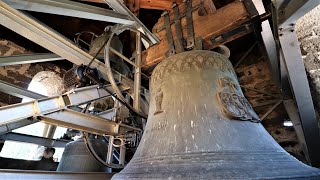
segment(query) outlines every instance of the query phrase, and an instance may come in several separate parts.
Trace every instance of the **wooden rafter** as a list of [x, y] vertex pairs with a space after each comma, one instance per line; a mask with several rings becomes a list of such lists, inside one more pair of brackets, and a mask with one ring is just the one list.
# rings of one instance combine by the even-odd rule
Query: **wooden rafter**
[[103, 0], [76, 0], [79, 1], [91, 2], [96, 3], [105, 3], [105, 1]]
[[[136, 3], [140, 4], [140, 8], [145, 9], [150, 9], [163, 10], [167, 9], [167, 10], [171, 9], [173, 2], [175, 2], [179, 4], [182, 3], [183, 0], [136, 0]], [[77, 1], [82, 1], [98, 3], [105, 3], [105, 1], [103, 0], [79, 0]], [[137, 2], [138, 1], [140, 2]]]
[[140, 0], [140, 8], [145, 9], [149, 9], [166, 10], [170, 10], [172, 8], [173, 2], [177, 2], [175, 3], [180, 4], [182, 3], [182, 0]]

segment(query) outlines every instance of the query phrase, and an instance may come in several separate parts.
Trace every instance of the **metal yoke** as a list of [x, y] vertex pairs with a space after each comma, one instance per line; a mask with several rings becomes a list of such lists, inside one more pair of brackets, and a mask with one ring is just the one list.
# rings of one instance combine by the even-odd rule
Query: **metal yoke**
[[174, 3], [173, 5], [174, 15], [174, 19], [176, 30], [177, 38], [175, 42], [176, 52], [179, 53], [184, 51], [185, 47], [185, 41], [183, 37], [183, 33], [182, 28], [181, 21], [179, 17], [180, 15], [180, 11], [177, 3]]
[[192, 2], [191, 0], [187, 0], [185, 1], [187, 14], [186, 13], [187, 27], [187, 47], [186, 47], [188, 50], [193, 49], [195, 45], [194, 32], [192, 16]]
[[[203, 48], [202, 43], [203, 39], [200, 37], [195, 38], [195, 36], [192, 16], [192, 12], [202, 7], [203, 7], [203, 2], [193, 7], [192, 5], [192, 1], [191, 0], [187, 0], [183, 2], [185, 3], [186, 9], [184, 13], [180, 13], [179, 7], [178, 4], [174, 3], [172, 7], [173, 9], [174, 17], [174, 21], [170, 23], [170, 12], [166, 10], [162, 15], [164, 19], [164, 26], [156, 30], [159, 32], [165, 28], [166, 32], [166, 36], [168, 43], [168, 50], [166, 53], [166, 57], [169, 57], [177, 53], [180, 53], [185, 51], [186, 50], [202, 50]], [[183, 35], [183, 31], [181, 23], [181, 19], [186, 16], [187, 26], [187, 40], [184, 39]], [[171, 30], [171, 26], [174, 22], [175, 26], [175, 29], [177, 38], [174, 38]]]

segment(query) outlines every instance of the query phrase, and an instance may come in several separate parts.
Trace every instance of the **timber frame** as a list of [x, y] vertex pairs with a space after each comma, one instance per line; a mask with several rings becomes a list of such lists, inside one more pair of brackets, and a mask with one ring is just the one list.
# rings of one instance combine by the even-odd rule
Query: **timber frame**
[[[275, 81], [281, 89], [283, 94], [283, 102], [292, 121], [296, 124], [295, 128], [300, 141], [305, 146], [305, 153], [311, 166], [320, 167], [320, 141], [319, 130], [307, 78], [301, 58], [301, 54], [298, 41], [294, 31], [294, 24], [296, 20], [316, 6], [320, 4], [320, 0], [301, 0], [298, 4], [293, 1], [274, 0], [272, 6], [272, 21], [263, 21], [268, 15], [261, 0], [244, 0], [242, 1], [235, 1], [217, 10], [211, 5], [206, 6], [205, 14], [199, 15], [198, 11], [193, 11], [193, 22], [195, 35], [203, 37], [203, 48], [209, 50], [243, 36], [253, 32], [259, 37], [263, 44], [268, 58], [271, 72]], [[140, 132], [140, 129], [109, 121], [102, 117], [83, 116], [82, 123], [69, 119], [73, 122], [65, 122], [62, 117], [70, 117], [71, 114], [78, 117], [82, 115], [72, 110], [65, 109], [80, 103], [69, 104], [63, 100], [64, 95], [68, 97], [75, 95], [71, 93], [56, 97], [46, 98], [6, 83], [0, 82], [7, 85], [0, 91], [9, 91], [14, 88], [14, 93], [20, 96], [28, 96], [32, 99], [36, 99], [32, 103], [15, 105], [1, 108], [0, 113], [7, 109], [29, 108], [29, 116], [16, 118], [9, 122], [6, 120], [12, 120], [10, 116], [4, 116], [9, 119], [2, 118], [0, 122], [0, 132], [5, 133], [13, 129], [28, 125], [37, 121], [42, 121], [57, 125], [62, 124], [66, 126], [100, 134], [123, 135], [120, 129], [133, 129]], [[44, 56], [15, 57], [13, 63], [18, 64], [49, 61], [66, 59], [76, 64], [88, 64], [92, 57], [78, 48], [67, 39], [61, 36], [41, 23], [24, 15], [16, 9], [23, 9], [27, 6], [14, 7], [9, 4], [16, 0], [2, 0], [0, 4], [0, 24], [41, 45], [55, 53]], [[80, 0], [99, 3], [108, 2], [115, 12], [104, 10], [99, 7], [95, 13], [90, 10], [91, 6], [65, 0], [65, 6], [59, 7], [49, 2], [45, 5], [58, 10], [56, 14], [74, 16], [79, 13], [83, 16], [91, 14], [93, 19], [105, 18], [112, 22], [117, 20], [123, 24], [134, 24], [144, 34], [153, 40], [148, 49], [142, 52], [141, 65], [137, 71], [143, 70], [149, 72], [160, 62], [165, 58], [165, 53], [168, 49], [164, 30], [160, 29], [164, 25], [162, 17], [153, 29], [152, 33], [130, 12], [117, 0]], [[110, 95], [101, 96], [100, 87], [93, 86], [78, 90], [81, 98], [86, 97], [88, 99], [81, 99], [81, 103], [86, 103], [99, 98], [103, 98]], [[140, 84], [137, 88], [136, 82], [114, 71], [115, 78], [125, 91], [136, 89], [140, 90]], [[169, 5], [173, 2], [169, 0], [151, 4], [149, 3], [153, 1], [139, 0], [139, 8], [160, 9], [172, 9]], [[93, 67], [97, 68], [104, 78], [108, 80], [104, 65], [98, 61], [94, 61]], [[35, 10], [42, 12], [46, 12], [42, 4], [32, 0], [25, 0], [38, 6]], [[90, 174], [83, 176], [79, 174], [72, 177], [87, 178], [105, 177], [105, 174], [94, 175]], [[52, 106], [48, 111], [41, 111], [41, 102], [50, 102]], [[25, 172], [8, 172], [3, 172], [11, 176], [16, 173], [16, 177], [22, 177]], [[186, 39], [186, 21], [182, 17], [183, 35]], [[98, 127], [101, 125], [108, 128], [100, 129], [88, 124], [92, 120]], [[0, 58], [0, 66], [3, 60], [5, 65], [10, 64], [7, 58]], [[90, 94], [82, 97], [82, 90], [90, 90]], [[183, 4], [178, 1], [180, 11], [185, 12]], [[66, 173], [58, 176], [67, 178], [71, 175]], [[73, 3], [75, 8], [71, 12], [69, 3]], [[173, 11], [170, 11], [170, 20], [173, 21]], [[172, 23], [171, 28], [174, 36], [175, 27]], [[52, 177], [58, 175], [49, 173], [45, 175]], [[194, 0], [193, 4], [197, 4], [201, 0]], [[34, 108], [39, 110], [33, 113]]]

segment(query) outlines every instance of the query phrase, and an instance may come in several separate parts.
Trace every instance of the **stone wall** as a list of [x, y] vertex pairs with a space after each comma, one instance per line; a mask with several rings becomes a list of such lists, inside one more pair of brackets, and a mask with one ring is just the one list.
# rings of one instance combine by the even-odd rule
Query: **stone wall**
[[308, 77], [312, 95], [315, 107], [317, 112], [320, 113], [320, 6], [318, 6], [297, 21], [296, 26], [296, 31], [300, 45], [304, 63]]
[[[0, 67], [0, 80], [16, 85], [23, 88], [27, 89], [29, 84], [34, 76], [41, 71], [51, 71], [57, 73], [61, 78], [66, 70], [63, 67], [55, 65], [54, 63], [46, 62], [47, 63], [28, 64], [18, 65], [6, 66]], [[0, 39], [0, 56], [8, 56], [26, 54], [31, 54], [33, 53], [25, 49], [8, 40]], [[0, 106], [11, 104], [20, 103], [22, 98], [19, 98], [0, 92]]]

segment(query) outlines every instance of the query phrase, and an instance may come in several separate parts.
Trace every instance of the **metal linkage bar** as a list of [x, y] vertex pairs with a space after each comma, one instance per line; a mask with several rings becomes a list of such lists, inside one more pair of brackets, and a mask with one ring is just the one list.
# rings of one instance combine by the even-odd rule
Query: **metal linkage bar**
[[30, 143], [39, 145], [47, 147], [65, 147], [65, 146], [68, 142], [72, 142], [70, 140], [52, 139], [41, 137], [29, 135], [17, 133], [11, 132], [0, 136], [0, 139], [3, 140], [7, 140], [21, 142]]
[[160, 42], [159, 38], [149, 31], [141, 21], [121, 2], [121, 0], [104, 0], [109, 6], [117, 12], [128, 15], [131, 20], [135, 21], [135, 24], [134, 24], [138, 30], [144, 34], [150, 39], [153, 44], [149, 44], [147, 47], [145, 41], [144, 44], [145, 45], [147, 49], [148, 47]]
[[50, 53], [45, 53], [47, 54], [32, 54], [28, 55], [10, 56], [4, 56], [0, 57], [0, 66], [8, 66], [12, 65], [25, 64], [42, 62], [55, 61], [59, 60], [63, 60], [65, 59], [60, 57], [60, 56]]
[[[75, 129], [96, 134], [110, 134], [115, 135], [120, 133], [124, 133], [127, 129], [134, 130], [139, 130], [139, 129], [124, 125], [113, 122], [113, 121], [90, 115], [81, 113], [68, 109], [67, 108], [71, 106], [79, 105], [93, 101], [97, 99], [104, 98], [111, 95], [97, 86], [93, 86], [89, 87], [81, 88], [60, 96], [51, 97], [13, 105], [2, 107], [0, 109], [0, 126], [5, 126], [6, 128], [8, 124], [18, 123], [27, 119], [35, 119], [36, 116], [36, 121], [42, 121], [46, 123]], [[113, 92], [112, 88], [109, 85], [108, 89]]]
[[39, 99], [47, 97], [45, 96], [44, 96], [40, 94], [24, 89], [15, 85], [13, 85], [7, 82], [3, 81], [0, 80], [0, 91], [17, 97], [29, 99]]
[[118, 56], [130, 64], [136, 67], [137, 67], [137, 65], [129, 59], [116, 50], [114, 48], [110, 47], [110, 51]]
[[141, 49], [141, 35], [142, 34], [138, 33], [136, 35], [136, 54], [135, 63], [137, 66], [136, 68], [135, 66], [134, 83], [135, 81], [134, 88], [133, 104], [133, 108], [137, 111], [140, 112], [140, 101], [141, 95], [140, 97], [141, 91], [141, 56], [142, 58]]
[[5, 134], [12, 131], [12, 130], [20, 128], [34, 123], [38, 122], [38, 120], [30, 118], [31, 119], [24, 119], [20, 121], [14, 122], [8, 124], [2, 125], [0, 125], [0, 135], [3, 134]]
[[106, 119], [112, 119], [114, 117], [115, 113], [114, 110], [115, 112], [115, 108], [114, 108], [107, 110], [99, 113], [95, 115]]
[[113, 121], [102, 118], [95, 116], [82, 113], [67, 109], [60, 109], [54, 112], [44, 113], [44, 115], [40, 116], [40, 121], [46, 123], [58, 126], [70, 128], [82, 131], [100, 135], [123, 135], [127, 132], [125, 131], [133, 130], [140, 131], [140, 129], [129, 126], [123, 124], [119, 124]]
[[68, 16], [95, 20], [115, 23], [124, 24], [134, 24], [134, 20], [129, 20], [127, 15], [120, 13], [115, 12], [111, 10], [101, 8], [67, 0], [2, 0], [6, 3], [16, 9], [31, 11], [46, 13], [53, 14]]
[[[85, 65], [89, 64], [93, 57], [84, 51], [79, 48], [72, 42], [58, 33], [53, 30], [49, 28], [45, 25], [30, 17], [14, 9], [2, 1], [0, 1], [0, 24], [6, 27], [30, 40], [40, 45], [65, 59], [70, 61], [78, 65]], [[108, 80], [107, 72], [105, 67], [103, 63], [96, 59], [95, 59], [91, 65], [91, 68], [97, 68], [99, 72], [104, 79]], [[129, 79], [114, 71], [114, 77], [120, 82], [128, 86], [133, 89], [133, 82]]]

